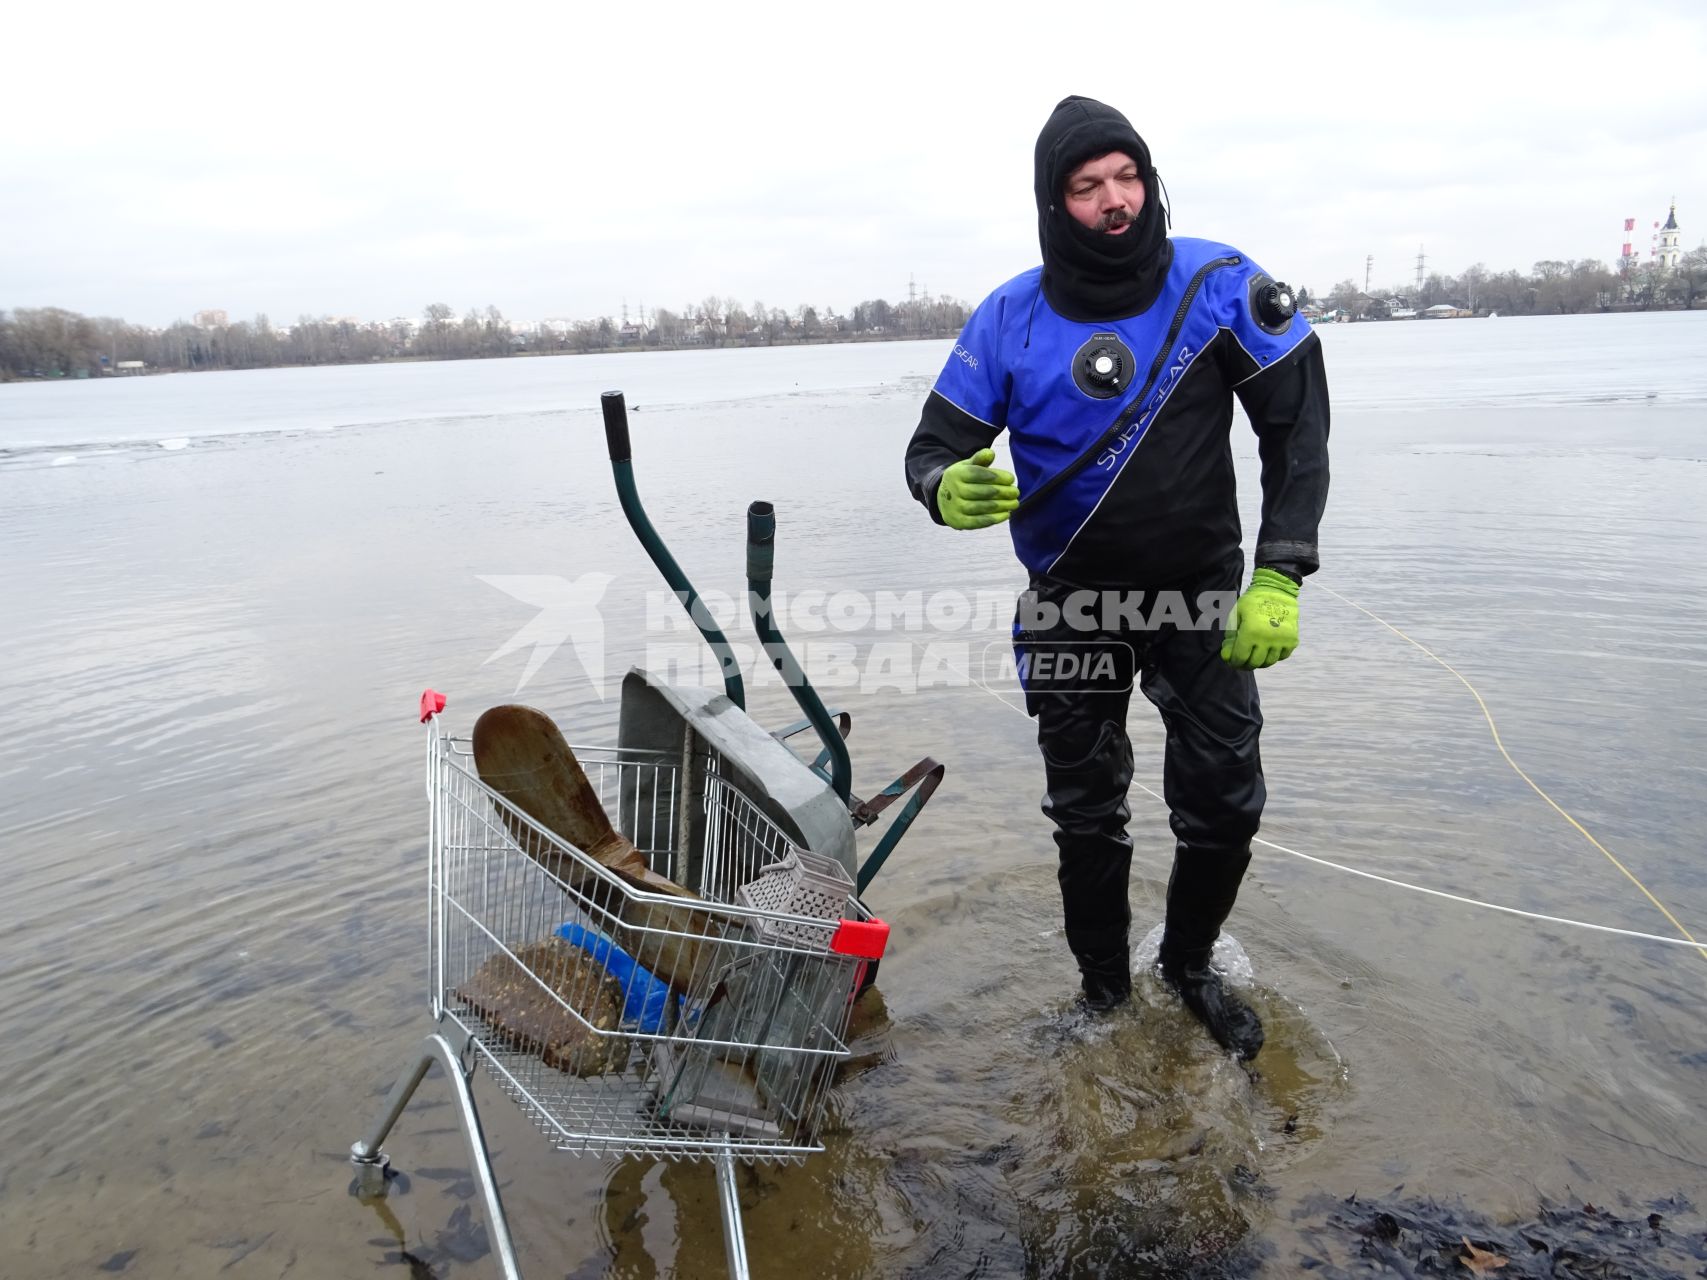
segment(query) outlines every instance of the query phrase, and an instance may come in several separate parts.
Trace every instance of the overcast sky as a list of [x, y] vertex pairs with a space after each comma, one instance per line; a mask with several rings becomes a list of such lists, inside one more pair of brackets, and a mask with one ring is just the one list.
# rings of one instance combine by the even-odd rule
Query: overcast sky
[[1231, 241], [1280, 278], [1324, 292], [1374, 256], [1376, 285], [1410, 280], [1419, 243], [1435, 269], [1523, 267], [1543, 258], [1615, 257], [1629, 215], [1642, 252], [1675, 194], [1685, 248], [1707, 240], [1707, 6], [1693, 0], [1603, 3], [1257, 4], [721, 4], [613, 3], [243, 5], [13, 6], [0, 46], [0, 307], [52, 305], [158, 325], [208, 307], [289, 324], [300, 314], [416, 317], [429, 302], [498, 308], [514, 319], [617, 315], [622, 305], [677, 308], [711, 294], [788, 308], [905, 297], [908, 281], [973, 302], [1038, 259], [1030, 174], [1034, 137], [1056, 100], [1074, 92], [1120, 107], [1146, 138], [1173, 199], [1175, 233]]

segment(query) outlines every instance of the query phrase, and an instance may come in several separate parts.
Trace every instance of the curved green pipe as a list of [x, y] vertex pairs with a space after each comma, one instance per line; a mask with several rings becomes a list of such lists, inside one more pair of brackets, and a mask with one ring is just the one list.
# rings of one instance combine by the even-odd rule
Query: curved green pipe
[[774, 562], [775, 515], [772, 503], [755, 501], [748, 508], [747, 572], [750, 604], [755, 627], [766, 654], [818, 734], [830, 758], [832, 789], [845, 804], [851, 796], [851, 763], [846, 744], [831, 715], [816, 694], [776, 626], [771, 608], [771, 584]]
[[724, 634], [713, 624], [701, 621], [700, 598], [646, 515], [634, 481], [625, 400], [622, 392], [612, 391], [600, 395], [611, 464], [621, 507], [640, 542], [668, 584], [681, 600], [702, 636], [718, 657], [722, 670], [726, 694], [733, 704], [745, 711], [744, 687], [736, 658]]

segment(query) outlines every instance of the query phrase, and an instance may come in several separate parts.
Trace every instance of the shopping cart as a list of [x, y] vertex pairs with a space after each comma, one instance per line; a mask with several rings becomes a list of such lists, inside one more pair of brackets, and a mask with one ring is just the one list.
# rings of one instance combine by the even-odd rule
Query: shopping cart
[[[677, 689], [635, 670], [624, 680], [617, 746], [572, 748], [606, 812], [656, 871], [697, 895], [695, 900], [642, 890], [538, 822], [479, 778], [470, 741], [441, 731], [442, 695], [423, 694], [420, 719], [427, 724], [429, 1003], [434, 1023], [397, 1080], [376, 1123], [352, 1149], [358, 1195], [383, 1195], [390, 1164], [381, 1146], [434, 1062], [443, 1066], [468, 1141], [492, 1251], [505, 1278], [520, 1273], [473, 1096], [472, 1077], [481, 1069], [558, 1150], [581, 1155], [705, 1161], [715, 1166], [730, 1274], [748, 1276], [734, 1162], [794, 1163], [821, 1149], [817, 1135], [838, 1063], [847, 1058], [846, 1031], [853, 1001], [874, 975], [889, 933], [858, 898], [943, 777], [928, 756], [868, 801], [853, 795], [844, 742], [849, 717], [822, 707], [768, 614], [774, 515], [765, 503], [749, 511], [748, 575], [756, 630], [808, 719], [770, 734], [747, 717], [738, 672], [725, 660], [725, 693]], [[695, 595], [644, 516], [633, 486], [620, 394], [603, 401], [614, 469], [629, 522], [692, 614]], [[869, 856], [856, 866], [853, 832], [911, 793]], [[785, 744], [806, 727], [817, 728], [824, 750], [808, 764]], [[700, 625], [720, 659], [730, 652], [720, 631]]]
[[[428, 694], [430, 1002], [436, 1025], [394, 1087], [379, 1122], [351, 1152], [373, 1191], [384, 1185], [383, 1142], [433, 1061], [449, 1076], [470, 1142], [494, 1253], [505, 1276], [520, 1275], [468, 1081], [481, 1068], [556, 1148], [577, 1154], [707, 1160], [716, 1165], [731, 1274], [747, 1275], [733, 1162], [789, 1162], [822, 1149], [816, 1137], [837, 1062], [848, 1057], [845, 1035], [849, 1010], [866, 968], [881, 956], [888, 931], [848, 893], [834, 919], [743, 906], [736, 895], [791, 858], [793, 844], [773, 820], [729, 781], [716, 754], [702, 760], [705, 781], [695, 807], [706, 840], [699, 902], [641, 892], [544, 828], [478, 779], [467, 740], [444, 735]], [[679, 763], [653, 752], [582, 747], [575, 749], [605, 808], [658, 871], [677, 871], [689, 816]], [[492, 974], [497, 973], [548, 1014], [525, 1028], [493, 1020]], [[670, 985], [631, 962], [667, 951], [678, 963]]]

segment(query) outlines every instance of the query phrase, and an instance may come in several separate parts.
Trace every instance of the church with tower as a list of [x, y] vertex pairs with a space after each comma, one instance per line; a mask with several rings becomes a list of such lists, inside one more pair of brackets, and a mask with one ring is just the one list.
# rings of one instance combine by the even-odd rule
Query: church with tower
[[1658, 265], [1663, 269], [1669, 271], [1674, 270], [1678, 267], [1681, 254], [1679, 243], [1679, 231], [1674, 200], [1671, 205], [1667, 220], [1660, 229], [1656, 256]]

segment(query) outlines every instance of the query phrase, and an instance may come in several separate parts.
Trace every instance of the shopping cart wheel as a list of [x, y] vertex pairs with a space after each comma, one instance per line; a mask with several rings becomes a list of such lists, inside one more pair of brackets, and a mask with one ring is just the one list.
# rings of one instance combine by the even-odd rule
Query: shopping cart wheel
[[355, 1177], [350, 1188], [351, 1194], [363, 1199], [384, 1196], [387, 1192], [389, 1179], [394, 1176], [390, 1168], [389, 1157], [382, 1152], [368, 1153], [364, 1145], [359, 1142], [351, 1146], [351, 1162], [355, 1170]]
[[462, 1057], [470, 1038], [464, 1029], [452, 1032], [453, 1039], [439, 1033], [429, 1034], [421, 1042], [393, 1086], [381, 1114], [364, 1139], [352, 1145], [351, 1159], [356, 1171], [357, 1195], [381, 1196], [385, 1193], [389, 1161], [381, 1147], [430, 1068], [436, 1063], [443, 1069], [470, 1151], [475, 1182], [486, 1215], [488, 1235], [496, 1262], [505, 1280], [519, 1280], [519, 1271], [507, 1221]]

